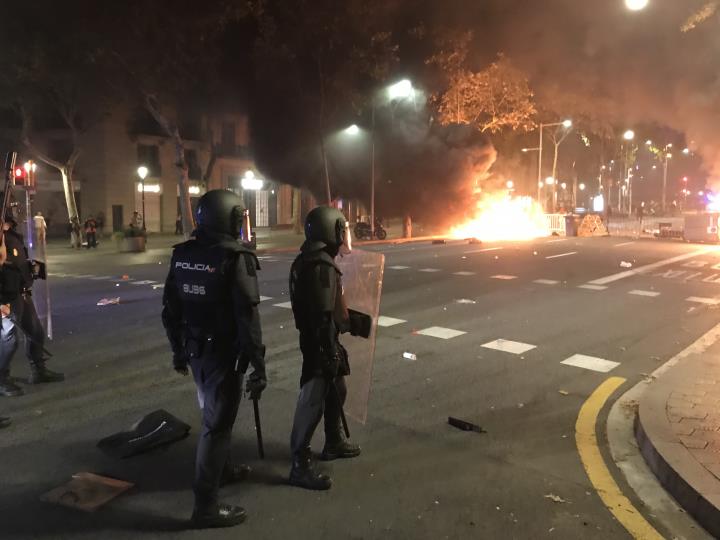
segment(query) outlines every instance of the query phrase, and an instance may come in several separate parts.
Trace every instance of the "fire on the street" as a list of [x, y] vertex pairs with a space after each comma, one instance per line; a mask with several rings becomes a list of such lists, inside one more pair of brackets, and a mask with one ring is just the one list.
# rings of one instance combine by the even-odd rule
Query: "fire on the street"
[[541, 207], [531, 197], [513, 197], [503, 194], [485, 196], [478, 202], [475, 217], [467, 222], [452, 228], [450, 234], [454, 238], [461, 239], [474, 238], [485, 241], [527, 240], [550, 235], [547, 219]]

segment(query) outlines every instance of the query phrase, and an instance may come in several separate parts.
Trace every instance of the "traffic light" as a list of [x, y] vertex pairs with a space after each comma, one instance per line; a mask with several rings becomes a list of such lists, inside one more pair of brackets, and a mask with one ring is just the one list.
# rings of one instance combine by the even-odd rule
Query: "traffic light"
[[23, 167], [16, 167], [14, 171], [15, 183], [18, 184], [25, 184], [27, 180], [28, 175], [26, 171]]

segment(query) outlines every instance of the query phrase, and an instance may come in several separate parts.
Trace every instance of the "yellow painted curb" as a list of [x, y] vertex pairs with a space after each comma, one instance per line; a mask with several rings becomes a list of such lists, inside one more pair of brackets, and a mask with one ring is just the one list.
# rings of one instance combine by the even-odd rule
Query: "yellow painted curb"
[[602, 456], [597, 442], [596, 431], [596, 426], [598, 415], [610, 396], [625, 382], [625, 378], [611, 377], [603, 382], [584, 403], [579, 413], [576, 425], [576, 443], [584, 467], [590, 481], [605, 505], [615, 517], [635, 539], [651, 540], [664, 539], [662, 535], [652, 526], [623, 494], [607, 468]]

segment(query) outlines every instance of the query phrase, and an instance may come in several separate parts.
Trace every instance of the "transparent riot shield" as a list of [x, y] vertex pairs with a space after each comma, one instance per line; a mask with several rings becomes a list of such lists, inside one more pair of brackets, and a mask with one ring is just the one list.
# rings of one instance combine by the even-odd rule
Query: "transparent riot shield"
[[47, 274], [46, 229], [44, 218], [34, 219], [31, 210], [29, 192], [17, 190], [18, 200], [25, 196], [25, 228], [26, 242], [30, 258], [45, 264], [45, 271], [44, 279], [35, 280], [32, 290], [32, 297], [39, 319], [49, 339], [53, 337], [49, 278]]
[[350, 255], [343, 257], [337, 257], [336, 262], [342, 273], [345, 300], [348, 308], [367, 314], [372, 318], [371, 332], [368, 339], [353, 336], [348, 333], [341, 336], [340, 340], [348, 352], [351, 374], [346, 379], [348, 391], [345, 409], [347, 415], [365, 425], [367, 418], [375, 350], [376, 332], [380, 305], [385, 258], [382, 254], [354, 249]]

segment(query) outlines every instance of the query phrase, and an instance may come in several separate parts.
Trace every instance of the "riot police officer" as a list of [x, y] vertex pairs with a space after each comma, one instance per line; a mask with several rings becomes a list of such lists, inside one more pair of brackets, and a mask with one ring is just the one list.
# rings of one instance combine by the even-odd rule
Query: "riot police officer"
[[347, 392], [345, 376], [351, 374], [347, 353], [338, 339], [340, 333], [349, 331], [355, 334], [357, 320], [349, 315], [343, 296], [341, 273], [334, 260], [339, 253], [348, 254], [352, 246], [348, 222], [339, 210], [327, 207], [317, 207], [308, 214], [305, 224], [306, 240], [292, 266], [290, 274], [290, 294], [303, 360], [300, 384], [301, 389], [296, 408], [291, 436], [292, 464], [289, 481], [291, 485], [316, 490], [330, 489], [332, 482], [329, 477], [316, 471], [312, 465], [310, 443], [317, 426], [324, 414], [325, 443], [321, 458], [325, 460], [357, 457], [361, 451], [359, 446], [349, 443], [344, 437], [341, 427], [341, 415]]
[[17, 348], [17, 325], [25, 335], [26, 355], [29, 359], [31, 371], [28, 381], [33, 384], [64, 381], [64, 375], [50, 370], [45, 365], [47, 360], [44, 355], [45, 332], [36, 312], [31, 295], [31, 290], [35, 277], [44, 277], [38, 274], [38, 265], [33, 261], [29, 260], [23, 237], [16, 231], [17, 223], [11, 211], [8, 212], [4, 226], [4, 243], [8, 259], [3, 266], [3, 276], [16, 284], [17, 290], [12, 294], [13, 298], [9, 304], [10, 308], [8, 316], [2, 316], [2, 326], [0, 330], [0, 395], [9, 396], [23, 395], [23, 390], [10, 379], [9, 370], [11, 361]]
[[242, 479], [249, 472], [247, 467], [233, 465], [229, 459], [231, 435], [241, 397], [244, 374], [250, 365], [254, 368], [245, 385], [252, 399], [259, 398], [266, 385], [264, 353], [258, 308], [259, 296], [257, 273], [260, 267], [256, 256], [238, 241], [244, 207], [241, 197], [227, 190], [211, 190], [200, 199], [196, 213], [197, 229], [192, 239], [175, 246], [164, 291], [162, 320], [172, 348], [174, 370], [187, 375], [189, 365], [195, 381], [202, 415], [202, 427], [197, 448], [194, 486], [195, 503], [192, 519], [193, 526], [200, 528], [233, 526], [245, 520], [244, 508], [218, 503], [218, 489], [221, 484]]

